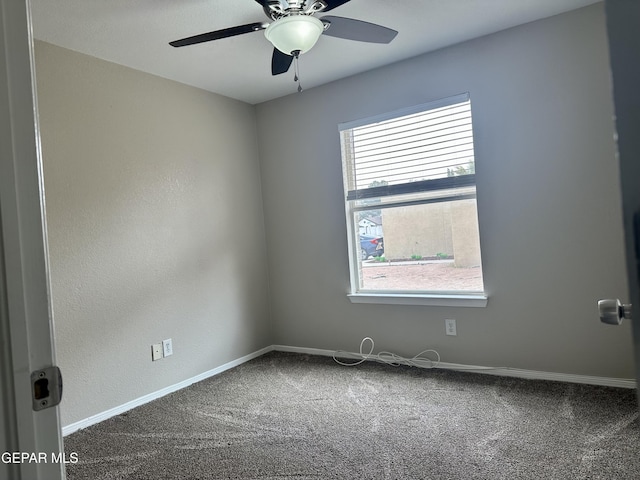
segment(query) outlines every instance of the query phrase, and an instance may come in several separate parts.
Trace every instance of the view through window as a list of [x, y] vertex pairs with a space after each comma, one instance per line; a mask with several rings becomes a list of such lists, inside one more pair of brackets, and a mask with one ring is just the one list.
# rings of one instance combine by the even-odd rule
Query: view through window
[[352, 292], [463, 293], [483, 293], [483, 284], [475, 186], [475, 163], [470, 99], [468, 93], [404, 110], [340, 125], [348, 230], [350, 235]]

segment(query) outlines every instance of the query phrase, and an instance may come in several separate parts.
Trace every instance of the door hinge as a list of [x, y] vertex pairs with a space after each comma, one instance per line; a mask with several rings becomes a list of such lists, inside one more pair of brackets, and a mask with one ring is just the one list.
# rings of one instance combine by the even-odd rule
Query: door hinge
[[61, 371], [57, 366], [52, 366], [34, 371], [31, 375], [32, 397], [32, 404], [34, 412], [56, 406], [60, 403], [62, 397], [63, 385]]

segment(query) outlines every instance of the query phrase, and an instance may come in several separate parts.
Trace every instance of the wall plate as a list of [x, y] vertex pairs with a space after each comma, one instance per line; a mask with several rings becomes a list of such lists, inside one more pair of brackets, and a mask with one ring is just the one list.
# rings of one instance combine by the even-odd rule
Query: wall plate
[[172, 339], [164, 339], [162, 343], [164, 358], [173, 354]]
[[152, 361], [156, 361], [163, 358], [163, 351], [162, 344], [153, 344], [152, 347]]

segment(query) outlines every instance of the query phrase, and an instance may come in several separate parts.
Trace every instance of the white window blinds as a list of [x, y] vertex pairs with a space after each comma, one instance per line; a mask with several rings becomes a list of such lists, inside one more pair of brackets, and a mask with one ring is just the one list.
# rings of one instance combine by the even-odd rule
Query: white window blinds
[[475, 185], [475, 175], [472, 122], [469, 95], [465, 94], [386, 114], [380, 116], [340, 125], [347, 190], [347, 199], [370, 198], [471, 185]]

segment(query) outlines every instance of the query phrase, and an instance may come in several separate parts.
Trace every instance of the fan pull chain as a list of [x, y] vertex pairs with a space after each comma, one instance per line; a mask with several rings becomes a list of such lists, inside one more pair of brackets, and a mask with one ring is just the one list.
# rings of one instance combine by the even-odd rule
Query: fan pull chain
[[298, 82], [298, 93], [302, 93], [302, 89], [299, 76], [299, 65], [298, 63], [300, 50], [297, 50], [293, 52], [294, 62], [294, 82]]

